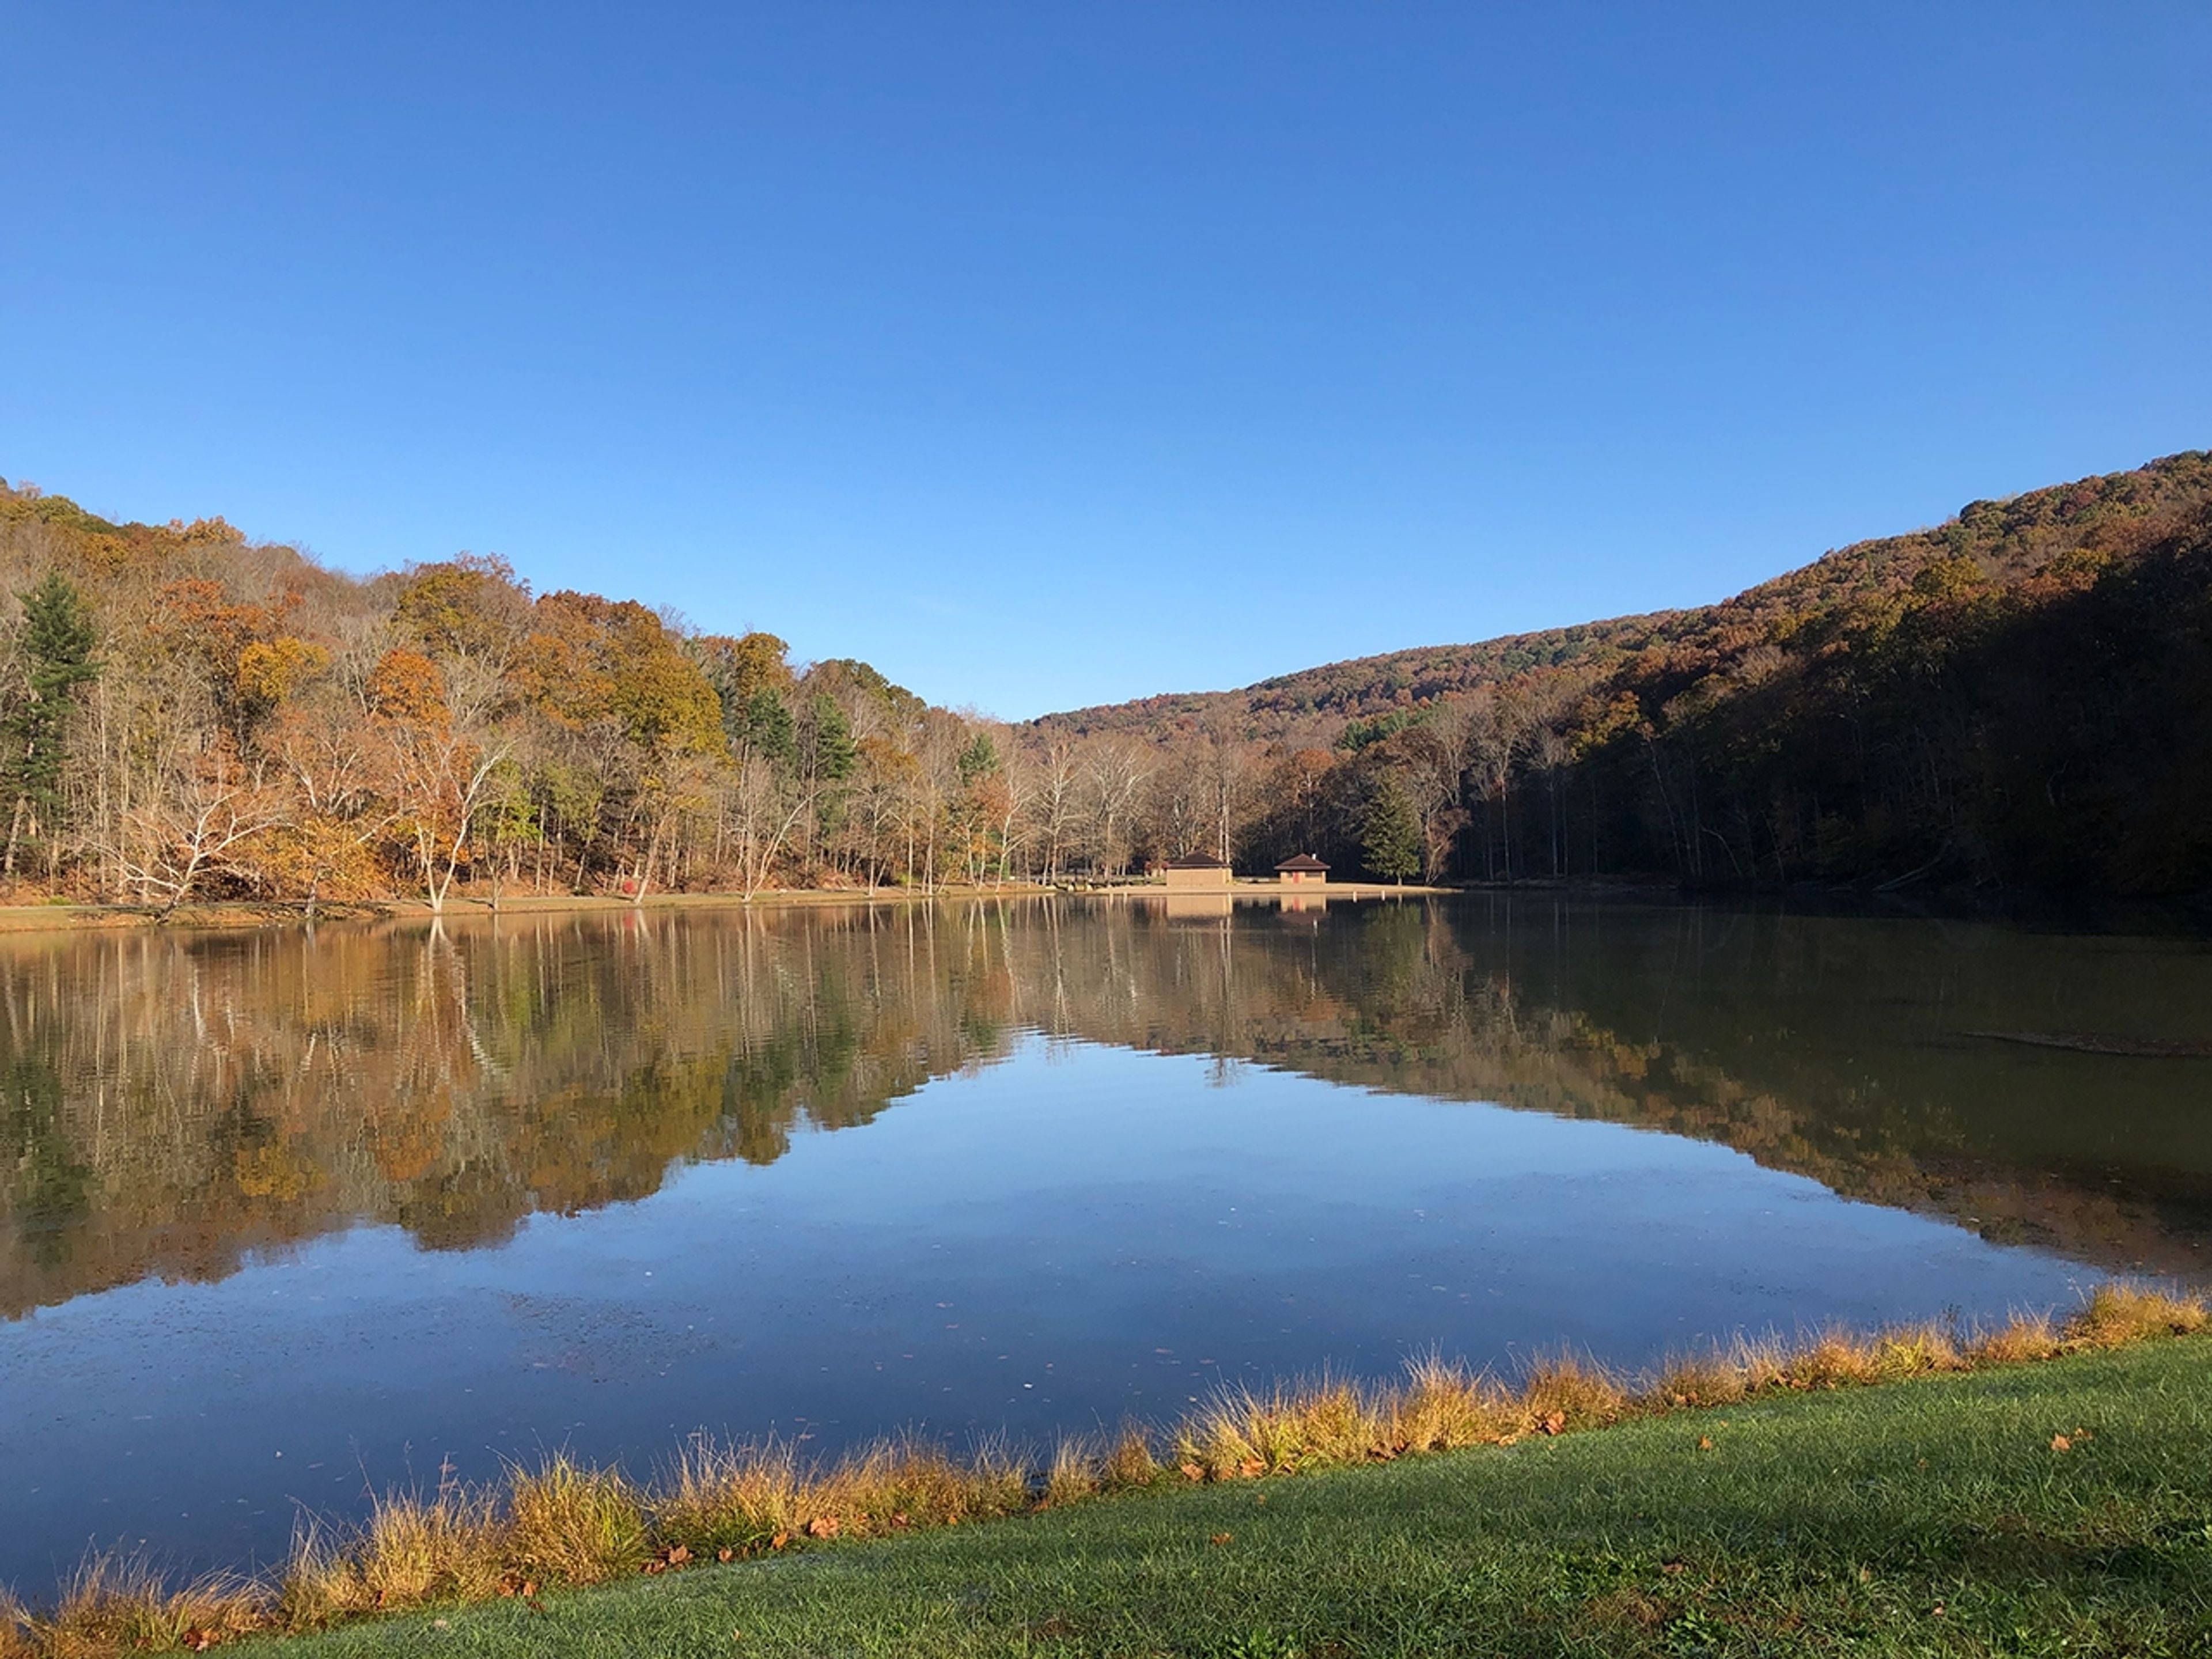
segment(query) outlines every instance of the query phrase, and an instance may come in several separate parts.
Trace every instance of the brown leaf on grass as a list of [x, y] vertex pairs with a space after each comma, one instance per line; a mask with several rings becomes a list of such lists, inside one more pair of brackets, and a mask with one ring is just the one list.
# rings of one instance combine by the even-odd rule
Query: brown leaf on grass
[[1662, 1571], [1670, 1576], [1680, 1576], [1686, 1571], [1686, 1564], [1679, 1559], [1670, 1559], [1662, 1562]]
[[1697, 1443], [1698, 1450], [1712, 1450], [1714, 1443], [1711, 1437], [1700, 1437]]
[[838, 1536], [842, 1528], [841, 1521], [834, 1516], [823, 1516], [808, 1521], [804, 1529], [808, 1536], [818, 1539], [826, 1539]]
[[221, 1639], [220, 1632], [210, 1628], [195, 1626], [185, 1632], [179, 1644], [187, 1650], [196, 1652], [204, 1651], [216, 1646]]
[[911, 1520], [905, 1511], [893, 1512], [890, 1519], [890, 1523], [894, 1530], [906, 1530], [911, 1527]]
[[2068, 1436], [2063, 1433], [2054, 1435], [2051, 1442], [2051, 1449], [2055, 1452], [2066, 1452], [2071, 1449], [2072, 1443]]
[[1180, 1466], [1181, 1473], [1188, 1480], [1194, 1482], [1204, 1480], [1204, 1469], [1195, 1463], [1185, 1462]]
[[1224, 1531], [1210, 1535], [1209, 1543], [1216, 1547], [1224, 1546], [1232, 1541], [1232, 1534]]
[[665, 1559], [670, 1566], [678, 1566], [688, 1563], [691, 1559], [691, 1553], [686, 1545], [678, 1544], [666, 1550]]
[[780, 1551], [786, 1547], [791, 1537], [787, 1531], [779, 1531], [772, 1536], [769, 1547], [772, 1551]]
[[726, 1564], [734, 1560], [735, 1552], [732, 1547], [726, 1546], [717, 1549], [717, 1560]]
[[1246, 1479], [1258, 1478], [1267, 1474], [1267, 1465], [1262, 1459], [1250, 1458], [1243, 1461], [1239, 1466], [1239, 1473]]
[[641, 1564], [639, 1570], [642, 1574], [649, 1576], [660, 1574], [667, 1571], [667, 1563], [657, 1557], [647, 1560]]
[[1544, 1416], [1538, 1425], [1547, 1436], [1557, 1436], [1564, 1431], [1566, 1420], [1564, 1413], [1554, 1411]]

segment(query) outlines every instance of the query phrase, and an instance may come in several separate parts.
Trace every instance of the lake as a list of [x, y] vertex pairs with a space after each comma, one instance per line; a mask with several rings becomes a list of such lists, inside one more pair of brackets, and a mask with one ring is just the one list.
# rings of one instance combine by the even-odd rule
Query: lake
[[0, 1580], [39, 1595], [91, 1544], [146, 1547], [181, 1569], [277, 1559], [301, 1510], [356, 1516], [368, 1488], [485, 1474], [555, 1446], [646, 1471], [696, 1430], [835, 1449], [911, 1427], [959, 1443], [1173, 1418], [1221, 1382], [1334, 1371], [1383, 1376], [1430, 1349], [1499, 1368], [1566, 1346], [1632, 1367], [1714, 1334], [2058, 1305], [2116, 1272], [2203, 1279], [2212, 1239], [2212, 946], [2195, 937], [1519, 896], [1343, 903], [1060, 898], [852, 908], [564, 913], [201, 933], [150, 931], [0, 939]]

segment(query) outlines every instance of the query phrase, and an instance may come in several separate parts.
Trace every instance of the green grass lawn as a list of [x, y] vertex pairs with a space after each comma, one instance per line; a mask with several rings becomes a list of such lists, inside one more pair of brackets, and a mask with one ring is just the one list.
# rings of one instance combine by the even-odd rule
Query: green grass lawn
[[283, 1644], [288, 1659], [377, 1654], [763, 1656], [1388, 1656], [1516, 1654], [2212, 1654], [2212, 1339], [2196, 1338], [1966, 1376], [1776, 1399], [1560, 1437], [1316, 1474], [1098, 1499], [1021, 1519], [684, 1571], [605, 1589], [374, 1621]]

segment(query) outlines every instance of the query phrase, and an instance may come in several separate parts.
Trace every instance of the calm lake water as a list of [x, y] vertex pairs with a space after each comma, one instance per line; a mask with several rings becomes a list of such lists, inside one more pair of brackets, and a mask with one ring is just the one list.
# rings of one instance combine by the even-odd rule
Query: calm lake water
[[1495, 1366], [1565, 1343], [1632, 1366], [1711, 1334], [2069, 1304], [2077, 1286], [2118, 1271], [2203, 1278], [2212, 1239], [2212, 947], [2198, 939], [1522, 899], [1212, 908], [1205, 900], [536, 916], [203, 935], [154, 933], [0, 940], [0, 1580], [39, 1594], [90, 1544], [143, 1544], [182, 1567], [278, 1557], [301, 1509], [358, 1514], [364, 1491], [562, 1447], [645, 1470], [695, 1430], [836, 1447], [913, 1425], [957, 1441], [1171, 1418], [1219, 1382], [1334, 1369], [1381, 1376], [1431, 1347]]

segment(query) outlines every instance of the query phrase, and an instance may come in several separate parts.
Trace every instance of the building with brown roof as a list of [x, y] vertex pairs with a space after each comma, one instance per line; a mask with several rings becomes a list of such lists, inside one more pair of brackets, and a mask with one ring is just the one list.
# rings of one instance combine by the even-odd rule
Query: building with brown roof
[[1310, 853], [1304, 853], [1279, 863], [1276, 867], [1279, 883], [1284, 885], [1310, 886], [1326, 884], [1329, 866]]
[[1206, 854], [1193, 854], [1169, 860], [1160, 869], [1165, 884], [1170, 890], [1215, 890], [1230, 888], [1233, 878], [1232, 868], [1227, 861]]

